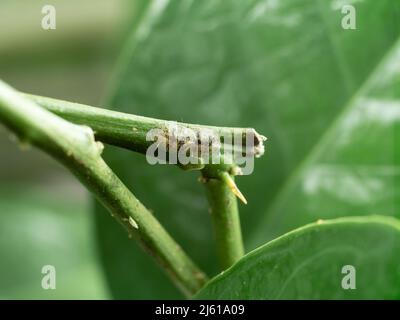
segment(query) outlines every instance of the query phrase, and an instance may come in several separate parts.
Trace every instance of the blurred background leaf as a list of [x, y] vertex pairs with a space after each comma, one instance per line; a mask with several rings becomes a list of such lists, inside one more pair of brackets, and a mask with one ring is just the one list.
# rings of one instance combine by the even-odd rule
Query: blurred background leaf
[[[289, 222], [280, 217], [273, 204], [279, 199], [291, 176], [320, 142], [321, 137], [351, 101], [398, 39], [400, 30], [400, 3], [389, 0], [343, 1], [274, 0], [186, 1], [153, 1], [129, 41], [128, 48], [131, 52], [124, 55], [125, 67], [120, 68], [120, 79], [110, 104], [122, 111], [172, 120], [230, 126], [249, 126], [268, 136], [267, 155], [256, 162], [255, 174], [237, 180], [250, 205], [240, 207], [245, 240], [255, 237], [246, 243], [249, 249], [292, 228], [320, 218], [353, 214], [366, 214], [378, 209], [376, 200], [367, 196], [359, 198], [355, 192], [366, 180], [353, 178], [346, 187], [348, 192], [356, 182], [353, 194], [344, 199], [331, 194], [338, 188], [342, 189], [347, 177], [331, 179], [333, 185], [323, 190], [333, 209], [327, 212], [324, 198], [309, 199], [308, 205], [284, 214], [294, 220]], [[108, 147], [105, 157], [121, 178], [155, 214], [200, 265], [213, 275], [217, 272], [214, 243], [203, 190], [196, 180], [196, 173], [189, 174], [169, 166], [150, 167], [144, 157]], [[135, 249], [99, 206], [97, 220], [103, 260], [112, 292], [117, 298], [176, 298], [178, 294], [165, 277], [139, 249]], [[385, 126], [384, 131], [374, 132], [389, 139], [380, 146], [377, 165], [393, 165], [393, 129]], [[373, 179], [391, 193], [384, 196], [387, 206], [380, 205], [383, 214], [394, 215], [396, 209], [390, 176], [378, 175]], [[348, 3], [355, 5], [357, 12], [357, 30], [343, 30], [341, 26], [341, 6]], [[351, 170], [362, 155], [369, 156], [373, 143], [369, 140], [360, 147], [369, 148], [359, 154], [348, 155], [347, 170]], [[288, 196], [281, 201], [295, 207], [298, 198]], [[357, 148], [361, 141], [359, 136], [349, 149]], [[326, 155], [331, 162], [336, 156]], [[330, 146], [326, 152], [337, 150]]]
[[326, 219], [349, 215], [361, 215], [376, 214], [400, 217], [400, 164], [396, 155], [396, 132], [399, 128], [400, 119], [400, 41], [398, 39], [369, 78], [353, 97], [342, 113], [331, 125], [296, 171], [290, 177], [276, 199], [261, 219], [256, 229], [249, 239], [255, 247], [287, 231], [317, 219]]

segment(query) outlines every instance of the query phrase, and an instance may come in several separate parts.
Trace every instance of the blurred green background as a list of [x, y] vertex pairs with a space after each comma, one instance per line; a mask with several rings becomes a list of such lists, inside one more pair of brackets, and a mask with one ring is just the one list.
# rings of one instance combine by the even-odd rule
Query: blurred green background
[[[30, 147], [18, 146], [7, 130], [0, 126], [0, 298], [94, 298], [108, 298], [108, 293], [100, 269], [95, 246], [89, 196], [73, 176], [48, 156]], [[22, 91], [100, 106], [106, 95], [116, 61], [129, 28], [132, 24], [135, 7], [130, 1], [120, 0], [67, 0], [48, 1], [32, 0], [0, 0], [0, 71], [2, 79]], [[45, 31], [41, 28], [42, 8], [45, 4], [53, 4], [57, 10], [57, 31]], [[41, 285], [41, 267], [46, 264], [55, 265], [57, 272], [57, 290], [42, 290]]]

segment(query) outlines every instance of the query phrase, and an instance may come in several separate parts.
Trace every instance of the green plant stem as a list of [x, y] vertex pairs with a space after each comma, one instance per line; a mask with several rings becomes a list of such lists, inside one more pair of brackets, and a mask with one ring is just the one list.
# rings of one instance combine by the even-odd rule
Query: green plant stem
[[44, 108], [75, 124], [81, 124], [89, 126], [93, 129], [97, 139], [105, 143], [121, 147], [145, 154], [148, 148], [154, 142], [145, 140], [147, 133], [152, 129], [156, 129], [167, 130], [169, 125], [174, 124], [180, 129], [188, 128], [194, 131], [198, 137], [206, 130], [211, 131], [217, 136], [221, 137], [230, 135], [233, 136], [237, 135], [242, 137], [244, 143], [248, 134], [250, 134], [254, 137], [254, 145], [252, 150], [247, 150], [247, 154], [253, 154], [257, 157], [262, 155], [264, 151], [263, 141], [266, 139], [251, 128], [236, 128], [209, 126], [181, 123], [151, 118], [118, 112], [105, 109], [49, 98], [31, 95], [24, 95], [28, 98]]
[[[30, 100], [57, 115], [76, 124], [91, 126], [97, 139], [106, 143], [135, 151], [144, 154], [153, 141], [147, 141], [146, 136], [151, 129], [160, 129], [165, 131], [171, 123], [179, 127], [179, 131], [185, 128], [191, 129], [200, 137], [205, 130], [210, 130], [219, 137], [240, 135], [244, 143], [249, 133], [254, 137], [253, 150], [246, 150], [247, 154], [253, 154], [257, 157], [263, 155], [265, 137], [258, 134], [253, 128], [236, 128], [207, 126], [173, 122], [123, 113], [55, 99], [31, 95], [24, 95]], [[218, 250], [222, 266], [224, 269], [229, 267], [239, 259], [244, 253], [236, 195], [245, 201], [237, 187], [233, 188], [227, 182], [227, 176], [234, 185], [232, 169], [222, 165], [208, 165], [202, 170], [212, 214]]]
[[[148, 148], [153, 142], [146, 140], [146, 134], [152, 129], [165, 129], [170, 122], [156, 119], [117, 112], [104, 109], [43, 97], [31, 95], [25, 95], [30, 99], [50, 111], [74, 123], [87, 125], [93, 128], [97, 139], [106, 143], [129, 149], [144, 154]], [[243, 255], [243, 247], [237, 203], [234, 193], [223, 178], [226, 170], [231, 171], [223, 165], [209, 165], [202, 172], [207, 181], [206, 186], [209, 201], [211, 208], [219, 255], [223, 268], [229, 267]], [[256, 156], [261, 156], [264, 151], [263, 141], [266, 139], [251, 128], [233, 128], [197, 125], [182, 123], [175, 123], [180, 127], [193, 129], [199, 136], [202, 130], [211, 130], [218, 136], [241, 135], [244, 141], [249, 133], [254, 136], [254, 143], [253, 150], [247, 150], [248, 153], [252, 153]], [[242, 196], [237, 188], [236, 196]]]
[[213, 222], [218, 254], [221, 266], [224, 270], [228, 268], [238, 261], [244, 254], [244, 249], [237, 200], [234, 192], [232, 192], [232, 183], [234, 184], [234, 177], [227, 171], [221, 171], [216, 167], [207, 166], [202, 172], [203, 176], [202, 181], [204, 183], [210, 207], [209, 209]]
[[102, 147], [101, 143], [95, 141], [92, 129], [85, 126], [73, 124], [42, 108], [31, 100], [27, 99], [0, 80], [0, 121], [16, 133], [23, 142], [33, 144], [57, 159], [70, 169], [110, 212], [113, 217], [126, 228], [130, 236], [136, 238], [167, 272], [176, 284], [186, 295], [190, 296], [199, 290], [207, 280], [203, 272], [197, 267], [148, 210], [143, 205], [126, 187], [101, 158]]

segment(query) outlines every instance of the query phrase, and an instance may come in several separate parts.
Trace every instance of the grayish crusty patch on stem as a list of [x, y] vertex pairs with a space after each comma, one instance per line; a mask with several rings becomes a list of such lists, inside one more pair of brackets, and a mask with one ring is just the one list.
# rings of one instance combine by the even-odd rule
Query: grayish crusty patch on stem
[[244, 128], [222, 127], [201, 125], [169, 121], [123, 113], [106, 109], [44, 97], [24, 94], [24, 96], [32, 100], [46, 109], [69, 121], [78, 124], [88, 125], [95, 131], [96, 139], [108, 144], [114, 145], [145, 154], [147, 149], [153, 143], [146, 140], [146, 134], [153, 129], [161, 129], [165, 137], [169, 137], [168, 127], [176, 126], [176, 131], [174, 134], [177, 141], [178, 147], [187, 142], [186, 130], [190, 129], [195, 133], [195, 137], [199, 146], [201, 141], [210, 141], [210, 145], [217, 147], [222, 147], [227, 151], [235, 147], [223, 143], [220, 139], [221, 136], [232, 135], [238, 135], [242, 137], [242, 142], [244, 145], [248, 134], [254, 137], [253, 145], [251, 149], [245, 150], [241, 150], [248, 155], [252, 155], [257, 158], [262, 156], [265, 151], [264, 142], [267, 138], [257, 133], [253, 128]]

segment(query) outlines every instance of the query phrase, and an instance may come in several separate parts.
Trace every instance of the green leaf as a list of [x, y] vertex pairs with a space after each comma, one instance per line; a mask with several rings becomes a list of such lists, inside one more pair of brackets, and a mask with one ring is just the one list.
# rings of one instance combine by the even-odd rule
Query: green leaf
[[[45, 193], [42, 188], [34, 188], [30, 186], [1, 187], [0, 216], [0, 299], [102, 299], [107, 298], [107, 294], [96, 257], [94, 256], [93, 239], [90, 227], [90, 217], [84, 201], [71, 198], [68, 200], [50, 192]], [[56, 272], [56, 290], [44, 290], [41, 285], [43, 277], [42, 268], [46, 265], [54, 265]]]
[[[250, 203], [240, 208], [245, 241], [254, 234], [247, 247], [252, 248], [259, 243], [320, 217], [369, 213], [377, 208], [367, 197], [355, 198], [344, 202], [337, 198], [329, 202], [331, 209], [328, 216], [323, 198], [311, 199], [307, 208], [285, 212], [294, 222], [283, 220], [275, 211], [274, 199], [296, 206], [299, 197], [286, 198], [281, 195], [292, 175], [316, 145], [320, 145], [320, 138], [366, 81], [397, 40], [400, 34], [399, 21], [400, 3], [391, 0], [351, 2], [357, 9], [357, 30], [343, 30], [341, 24], [342, 16], [339, 3], [346, 5], [347, 1], [319, 1], [299, 0], [263, 1], [259, 0], [171, 1], [153, 1], [130, 40], [130, 54], [124, 56], [126, 68], [120, 73], [120, 80], [113, 98], [109, 104], [122, 111], [161, 118], [214, 125], [249, 126], [268, 137], [267, 156], [256, 161], [254, 174], [236, 181]], [[170, 166], [149, 166], [143, 157], [108, 147], [105, 158], [123, 180], [153, 212], [197, 262], [211, 274], [217, 272], [214, 240], [203, 189], [195, 181], [196, 173], [188, 174]], [[98, 230], [104, 264], [113, 294], [120, 298], [178, 298], [176, 291], [153, 262], [129, 242], [118, 227], [98, 208]], [[394, 214], [394, 194], [390, 184], [391, 176], [378, 175], [375, 180], [379, 190], [392, 190], [381, 194], [382, 202], [379, 213]], [[386, 143], [380, 148], [382, 161], [390, 162], [392, 149], [386, 152]], [[359, 137], [349, 147], [349, 151], [360, 145]], [[365, 147], [373, 148], [373, 141], [369, 140]], [[313, 206], [312, 215], [308, 215], [309, 206]], [[337, 180], [338, 185], [330, 189], [343, 188]]]
[[[201, 299], [400, 299], [400, 272], [398, 255], [400, 248], [400, 222], [394, 218], [377, 217], [344, 218], [311, 224], [286, 234], [249, 253], [228, 270], [214, 278], [197, 294], [196, 298]], [[344, 289], [341, 284], [354, 285], [356, 289]], [[349, 265], [355, 268], [350, 271], [342, 268]]]
[[295, 173], [289, 179], [274, 202], [268, 209], [251, 238], [251, 242], [254, 246], [304, 224], [321, 218], [326, 219], [349, 215], [349, 211], [354, 215], [382, 214], [400, 217], [400, 173], [398, 148], [395, 141], [399, 138], [400, 114], [400, 39], [385, 57], [364, 85], [355, 95], [342, 113], [324, 134]]

